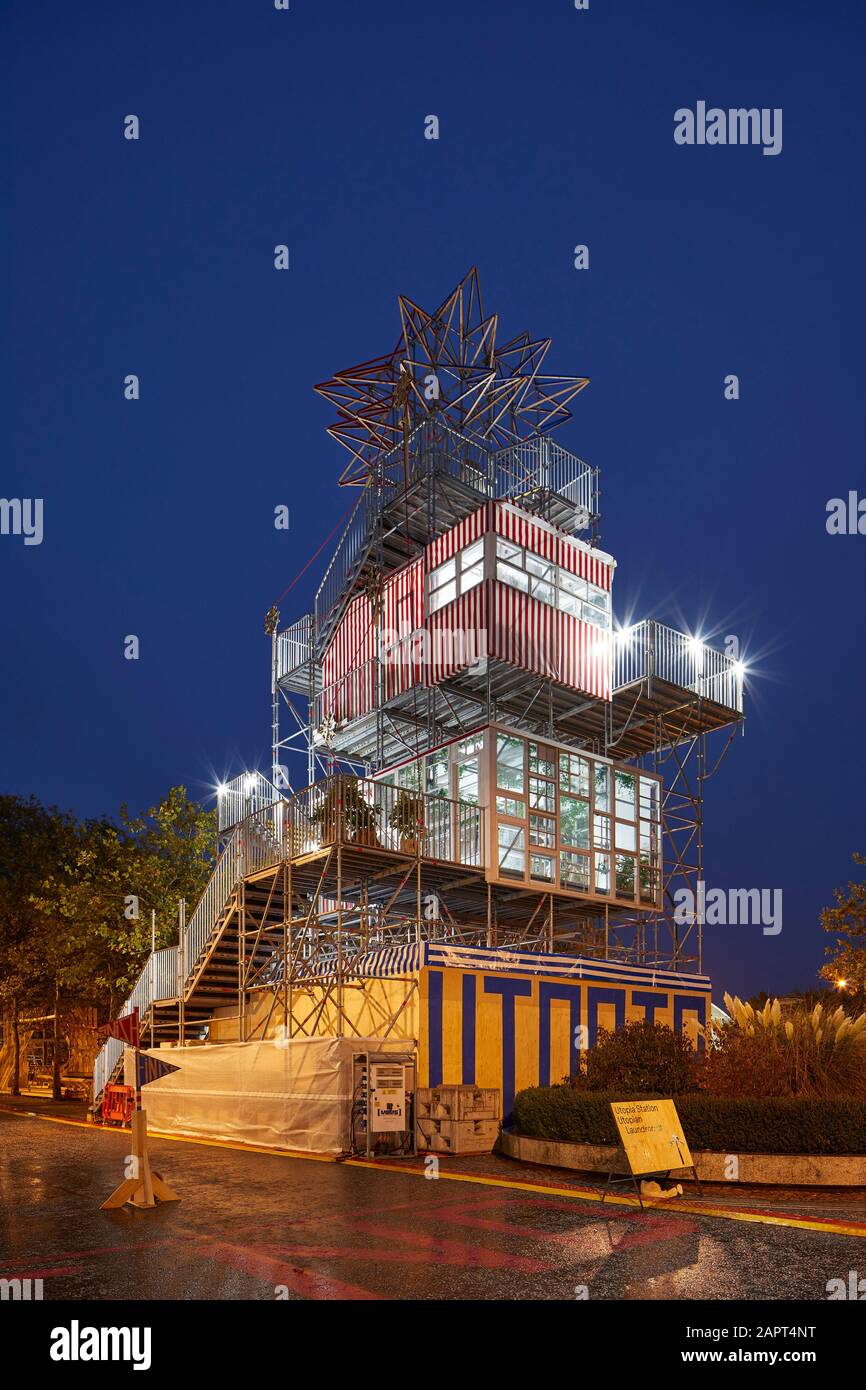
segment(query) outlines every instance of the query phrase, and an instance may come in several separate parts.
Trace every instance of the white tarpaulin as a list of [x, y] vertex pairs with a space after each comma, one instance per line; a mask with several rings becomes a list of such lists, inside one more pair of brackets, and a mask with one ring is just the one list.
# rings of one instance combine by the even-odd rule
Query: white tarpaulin
[[219, 1139], [277, 1148], [327, 1153], [343, 1152], [349, 1147], [352, 1094], [352, 1056], [358, 1052], [411, 1053], [413, 1044], [401, 1040], [302, 1038], [158, 1049], [150, 1053], [180, 1069], [145, 1086], [142, 1095], [149, 1130]]

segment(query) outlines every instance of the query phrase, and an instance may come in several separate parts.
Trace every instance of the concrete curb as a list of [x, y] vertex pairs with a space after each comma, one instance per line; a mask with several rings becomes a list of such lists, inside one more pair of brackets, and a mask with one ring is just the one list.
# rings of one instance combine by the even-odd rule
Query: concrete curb
[[[709, 1182], [732, 1182], [788, 1186], [866, 1186], [866, 1155], [803, 1155], [745, 1154], [729, 1155], [699, 1150], [693, 1155], [699, 1179]], [[606, 1173], [622, 1169], [621, 1151], [614, 1146], [593, 1145], [526, 1137], [504, 1129], [500, 1137], [501, 1152], [509, 1157], [528, 1162], [585, 1172]], [[737, 1160], [736, 1177], [731, 1172], [731, 1157]]]

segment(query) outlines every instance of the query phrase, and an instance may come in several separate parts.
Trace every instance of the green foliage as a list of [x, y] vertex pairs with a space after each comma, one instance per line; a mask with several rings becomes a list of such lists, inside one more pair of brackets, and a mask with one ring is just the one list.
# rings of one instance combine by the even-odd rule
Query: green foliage
[[[866, 1102], [848, 1099], [826, 1100], [811, 1098], [756, 1098], [734, 1099], [691, 1093], [677, 1096], [676, 1105], [690, 1149], [727, 1153], [831, 1154], [866, 1155]], [[616, 1145], [619, 1141], [610, 1106], [611, 1101], [652, 1098], [618, 1090], [607, 1092], [583, 1092], [566, 1085], [543, 1088], [530, 1088], [517, 1093], [514, 1104], [514, 1128], [521, 1134], [532, 1137], [600, 1145]]]
[[71, 816], [16, 797], [0, 797], [0, 991], [8, 1001], [52, 1000], [58, 988], [70, 999], [112, 1010], [129, 991], [150, 949], [152, 909], [157, 913], [157, 945], [176, 940], [177, 904], [182, 896], [193, 907], [211, 873], [216, 834], [215, 816], [189, 800], [184, 787], [175, 787], [155, 806], [134, 817], [122, 806], [118, 824], [107, 818], [78, 822]]
[[[826, 948], [826, 955], [831, 959], [821, 969], [821, 975], [835, 984], [840, 979], [845, 980], [848, 988], [862, 1000], [866, 994], [866, 879], [856, 882], [849, 882], [845, 888], [834, 890], [835, 906], [822, 911], [820, 919], [821, 929], [836, 936], [835, 944]], [[866, 855], [855, 853], [852, 860], [859, 866], [866, 866]]]
[[8, 795], [0, 797], [0, 999], [24, 1005], [42, 999], [48, 977], [46, 953], [52, 954], [52, 915], [50, 906], [42, 901], [45, 878], [51, 867], [64, 868], [74, 852], [75, 824], [73, 818], [52, 807], [43, 807], [33, 796], [27, 799]]
[[818, 1003], [811, 1010], [802, 1005], [784, 1011], [779, 1000], [767, 999], [761, 1009], [725, 994], [725, 1003], [733, 1022], [707, 1030], [709, 1041], [699, 1085], [713, 1095], [730, 1097], [807, 1096], [830, 1099], [838, 1097], [866, 1099], [866, 1014], [852, 1016], [840, 1005], [830, 1009]]
[[356, 776], [347, 776], [331, 781], [322, 800], [311, 816], [313, 823], [318, 825], [326, 838], [334, 837], [339, 827], [351, 837], [363, 832], [376, 832], [379, 809], [365, 800], [362, 793]]
[[423, 829], [424, 819], [424, 798], [402, 787], [398, 791], [388, 817], [389, 826], [403, 838], [417, 838]]
[[695, 1088], [698, 1059], [689, 1039], [665, 1025], [640, 1020], [632, 1022], [613, 1032], [599, 1029], [597, 1045], [587, 1051], [584, 1071], [569, 1080], [574, 1087], [592, 1091], [617, 1089], [636, 1092], [655, 1091], [671, 1096]]

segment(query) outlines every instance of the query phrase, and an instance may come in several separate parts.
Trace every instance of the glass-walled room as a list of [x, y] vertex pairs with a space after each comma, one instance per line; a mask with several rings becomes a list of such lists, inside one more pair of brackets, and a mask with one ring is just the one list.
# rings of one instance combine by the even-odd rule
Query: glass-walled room
[[[437, 820], [431, 797], [486, 808], [486, 851], [482, 857], [489, 877], [496, 881], [648, 908], [659, 906], [661, 889], [661, 782], [654, 775], [504, 728], [485, 728], [378, 778], [412, 794], [425, 793], [426, 820]], [[468, 833], [455, 822], [456, 810], [446, 816], [443, 808], [439, 837]], [[465, 845], [459, 855], [451, 847], [441, 856], [466, 862]], [[477, 820], [472, 819], [473, 834], [480, 833]]]

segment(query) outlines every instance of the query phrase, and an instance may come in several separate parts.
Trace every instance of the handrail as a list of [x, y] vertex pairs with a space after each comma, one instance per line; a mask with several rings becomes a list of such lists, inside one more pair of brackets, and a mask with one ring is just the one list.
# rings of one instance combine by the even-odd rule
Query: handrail
[[485, 862], [484, 808], [473, 803], [397, 787], [389, 783], [339, 774], [305, 788], [285, 803], [282, 820], [283, 847], [286, 857], [292, 859], [338, 844], [377, 848], [482, 869]]
[[[246, 817], [232, 832], [184, 932], [182, 945], [158, 949], [145, 964], [118, 1016], [126, 1016], [137, 1006], [142, 1020], [155, 1001], [175, 998], [198, 972], [202, 957], [220, 924], [233, 891], [243, 877], [283, 862], [338, 844], [375, 848], [482, 869], [485, 862], [484, 808], [476, 804], [393, 786], [389, 783], [337, 774], [309, 787], [289, 798], [265, 805]], [[123, 1054], [123, 1042], [108, 1037], [94, 1063], [94, 1101], [98, 1099]]]
[[546, 436], [536, 436], [495, 451], [484, 437], [460, 433], [433, 416], [417, 425], [406, 441], [395, 446], [378, 460], [372, 477], [356, 503], [320, 583], [314, 602], [315, 645], [320, 656], [337, 620], [350, 588], [370, 545], [380, 514], [419, 478], [441, 473], [457, 479], [478, 495], [478, 500], [514, 500], [540, 489], [565, 499], [580, 517], [574, 529], [581, 529], [599, 514], [599, 471]]
[[741, 663], [697, 639], [650, 618], [615, 633], [613, 661], [613, 686], [614, 690], [654, 677], [687, 690], [741, 713], [743, 709], [743, 669]]
[[[240, 837], [237, 828], [228, 840], [201, 898], [186, 927], [181, 954], [177, 946], [160, 949], [146, 962], [129, 997], [119, 1011], [119, 1017], [124, 1017], [138, 1007], [141, 1020], [156, 999], [174, 998], [184, 988], [197, 965], [202, 951], [209, 940], [241, 875], [243, 858], [238, 852]], [[96, 1101], [110, 1078], [123, 1052], [123, 1043], [115, 1038], [107, 1038], [94, 1062], [93, 1096]], [[178, 975], [178, 960], [182, 963], [182, 976]]]

